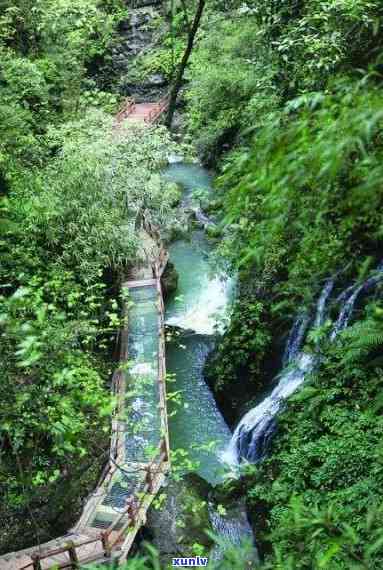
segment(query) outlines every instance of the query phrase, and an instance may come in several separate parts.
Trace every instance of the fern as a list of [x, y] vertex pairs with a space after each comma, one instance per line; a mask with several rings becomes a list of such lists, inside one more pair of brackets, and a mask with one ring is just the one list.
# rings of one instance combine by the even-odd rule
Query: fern
[[362, 360], [366, 360], [372, 353], [376, 353], [381, 348], [383, 348], [383, 323], [370, 318], [356, 324], [352, 327], [344, 332], [342, 337], [345, 342], [346, 349], [343, 358], [344, 363], [347, 365]]

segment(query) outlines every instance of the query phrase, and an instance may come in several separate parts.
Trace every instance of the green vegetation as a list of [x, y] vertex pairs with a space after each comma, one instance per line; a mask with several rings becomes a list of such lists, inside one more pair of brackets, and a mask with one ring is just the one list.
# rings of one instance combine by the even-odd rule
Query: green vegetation
[[107, 76], [103, 70], [111, 46], [115, 40], [117, 25], [125, 13], [120, 1], [79, 0], [75, 2], [2, 2], [0, 16], [0, 178], [1, 182], [0, 357], [2, 376], [0, 387], [1, 495], [0, 519], [4, 530], [0, 542], [1, 551], [15, 550], [66, 531], [78, 514], [82, 499], [96, 482], [109, 444], [110, 413], [114, 407], [109, 395], [109, 382], [114, 365], [112, 358], [120, 316], [119, 281], [127, 269], [140, 255], [139, 229], [143, 213], [165, 230], [171, 226], [174, 191], [168, 191], [158, 173], [171, 144], [164, 129], [139, 126], [114, 130], [111, 111], [115, 111], [117, 97], [106, 90]]
[[[0, 8], [0, 364], [2, 369], [0, 427], [1, 551], [14, 550], [66, 531], [80, 509], [81, 499], [96, 482], [108, 443], [109, 417], [114, 404], [108, 392], [121, 304], [117, 288], [125, 271], [140, 258], [140, 222], [144, 214], [171, 236], [179, 192], [165, 186], [158, 173], [171, 143], [166, 129], [136, 127], [115, 130], [111, 119], [120, 99], [111, 84], [111, 55], [126, 8], [122, 0], [2, 0]], [[382, 123], [383, 4], [377, 0], [208, 0], [186, 74], [187, 88], [183, 92], [187, 133], [206, 162], [218, 168], [217, 195], [210, 208], [220, 215], [220, 223], [208, 231], [219, 240], [218, 259], [238, 274], [239, 289], [230, 324], [209, 364], [207, 376], [228, 418], [233, 422], [267, 387], [280, 366], [280, 355], [296, 311], [311, 308], [326, 278], [337, 274], [336, 290], [362, 279], [381, 259], [383, 228], [383, 152]], [[330, 345], [321, 330], [312, 332], [307, 349], [319, 339], [320, 363], [282, 415], [269, 458], [257, 466], [247, 468], [244, 479], [227, 487], [237, 495], [245, 494], [266, 569], [381, 569], [383, 561], [382, 516], [382, 390], [383, 309], [378, 290], [360, 305], [354, 323]], [[165, 6], [171, 26], [160, 44], [133, 63], [130, 77], [144, 77], [158, 71], [169, 80], [182, 57], [197, 4], [178, 1]], [[129, 562], [126, 569], [160, 568], [155, 552]], [[239, 552], [218, 565], [227, 569], [244, 568]], [[191, 497], [189, 509], [200, 519]]]
[[306, 0], [302, 1], [288, 0], [278, 3], [266, 0], [244, 2], [237, 0], [216, 1], [208, 3], [208, 14], [204, 21], [200, 42], [194, 54], [189, 76], [191, 82], [186, 96], [189, 104], [189, 127], [203, 154], [208, 160], [216, 159], [222, 151], [222, 145], [243, 141], [248, 133], [268, 124], [271, 114], [299, 95], [328, 89], [328, 80], [341, 73], [350, 73], [356, 75], [379, 57], [379, 49], [382, 39], [381, 23], [382, 9], [380, 2], [365, 0]]
[[[245, 545], [240, 548], [227, 548], [222, 559], [215, 561], [210, 558], [206, 568], [209, 570], [243, 570], [250, 569], [254, 567], [249, 560], [251, 553], [251, 549], [250, 545]], [[122, 570], [169, 570], [173, 567], [171, 557], [166, 563], [161, 563], [159, 553], [149, 544], [143, 543], [143, 554], [133, 558], [124, 565], [120, 565]], [[196, 547], [193, 556], [207, 556], [203, 553], [198, 551]], [[99, 570], [100, 566], [94, 566], [92, 570]], [[217, 544], [220, 544], [219, 537], [216, 537]]]
[[[220, 245], [220, 258], [239, 274], [239, 292], [231, 323], [208, 366], [208, 377], [228, 418], [234, 422], [267, 387], [280, 366], [280, 357], [292, 320], [299, 310], [311, 308], [326, 278], [337, 275], [337, 288], [361, 279], [381, 260], [382, 234], [382, 101], [383, 11], [381, 3], [363, 0], [334, 2], [330, 1], [277, 2], [265, 1], [216, 3], [210, 10], [189, 70], [190, 87], [187, 93], [189, 131], [206, 160], [220, 167], [216, 190], [224, 205], [221, 224], [225, 236]], [[246, 495], [267, 568], [315, 569], [378, 568], [382, 567], [381, 502], [379, 491], [381, 484], [381, 408], [380, 403], [382, 338], [380, 301], [370, 297], [368, 305], [358, 310], [358, 320], [332, 345], [325, 342], [323, 330], [313, 331], [309, 343], [320, 339], [321, 365], [283, 412], [269, 458], [257, 467], [249, 468], [244, 481], [234, 487]]]
[[[287, 412], [281, 416], [279, 433], [271, 456], [246, 479], [249, 502], [256, 511], [260, 504], [269, 511], [267, 532], [260, 535], [273, 545], [274, 552], [266, 568], [296, 569], [317, 568], [345, 569], [380, 568], [383, 561], [382, 538], [382, 506], [380, 492], [383, 475], [381, 440], [383, 427], [381, 414], [382, 404], [381, 390], [383, 378], [381, 365], [382, 343], [382, 309], [379, 303], [370, 303], [362, 315], [363, 320], [348, 329], [334, 346], [324, 347], [325, 358], [317, 371], [298, 394], [291, 398]], [[258, 525], [261, 518], [258, 510]]]

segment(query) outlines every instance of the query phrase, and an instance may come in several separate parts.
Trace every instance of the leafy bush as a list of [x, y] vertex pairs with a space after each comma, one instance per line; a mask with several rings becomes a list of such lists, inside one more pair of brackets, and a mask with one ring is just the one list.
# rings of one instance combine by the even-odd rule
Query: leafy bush
[[383, 11], [381, 2], [366, 0], [347, 1], [289, 0], [281, 2], [249, 0], [245, 3], [225, 2], [226, 11], [218, 7], [211, 7], [198, 45], [194, 52], [189, 75], [191, 83], [187, 96], [189, 107], [189, 126], [192, 136], [196, 139], [204, 158], [213, 161], [234, 142], [247, 142], [249, 133], [268, 123], [271, 112], [280, 107], [287, 101], [303, 93], [324, 90], [335, 73], [355, 73], [356, 69], [366, 69], [378, 56], [383, 44], [381, 26]]
[[[268, 329], [268, 314], [269, 304], [258, 301], [253, 301], [243, 295], [234, 306], [232, 316], [228, 330], [208, 361], [205, 373], [213, 387], [217, 399], [224, 409], [226, 418], [232, 422], [236, 419], [238, 409], [244, 402], [248, 402], [249, 396], [264, 387], [265, 381], [261, 377], [261, 372], [264, 368], [265, 355], [269, 350], [271, 339], [271, 335]], [[230, 406], [226, 403], [230, 398]]]
[[[326, 278], [336, 274], [343, 283], [362, 275], [366, 268], [380, 261], [382, 230], [382, 130], [380, 57], [381, 43], [381, 6], [371, 2], [299, 2], [265, 3], [247, 3], [248, 28], [253, 28], [257, 46], [268, 44], [270, 61], [260, 58], [265, 77], [271, 79], [264, 91], [250, 92], [241, 98], [223, 97], [220, 89], [224, 80], [217, 78], [208, 104], [220, 111], [227, 101], [229, 108], [222, 126], [210, 110], [204, 118], [201, 102], [206, 96], [214, 50], [221, 70], [232, 70], [228, 62], [238, 55], [237, 68], [245, 65], [243, 51], [229, 50], [230, 59], [219, 46], [207, 48], [209, 39], [202, 40], [191, 70], [190, 123], [193, 133], [206, 126], [211, 139], [201, 145], [209, 151], [224, 139], [229, 142], [227, 127], [241, 133], [240, 144], [225, 161], [217, 189], [223, 202], [223, 222], [226, 232], [219, 249], [223, 259], [240, 274], [240, 300], [234, 305], [232, 319], [207, 372], [232, 420], [243, 412], [244, 397], [238, 403], [238, 393], [246, 392], [247, 404], [261, 393], [270, 378], [271, 354], [276, 362], [294, 314], [309, 306]], [[381, 504], [379, 493], [382, 475], [380, 455], [382, 358], [381, 306], [370, 305], [360, 318], [332, 347], [322, 343], [320, 367], [301, 392], [289, 401], [287, 410], [282, 416], [269, 458], [259, 465], [248, 469], [245, 486], [256, 534], [263, 551], [265, 568], [318, 569], [378, 568], [382, 567]], [[257, 111], [257, 104], [266, 96], [273, 103], [264, 113]], [[259, 305], [264, 308], [257, 318], [246, 308]], [[232, 124], [230, 100], [240, 106]], [[240, 35], [234, 22], [227, 25], [236, 40]], [[204, 72], [197, 68], [205, 57]], [[356, 39], [349, 45], [350, 29]]]
[[[31, 170], [19, 179], [7, 202], [7, 214], [10, 224], [3, 250], [1, 274], [3, 291], [18, 289], [9, 297], [2, 297], [5, 307], [3, 336], [10, 341], [8, 357], [14, 353], [23, 358], [15, 364], [32, 370], [42, 360], [46, 366], [49, 362], [49, 354], [58, 352], [59, 347], [81, 347], [81, 336], [96, 335], [98, 321], [93, 320], [100, 309], [103, 292], [100, 278], [107, 269], [115, 272], [131, 263], [137, 255], [138, 242], [135, 224], [143, 209], [157, 223], [171, 222], [172, 191], [167, 195], [164, 183], [155, 171], [162, 163], [168, 148], [166, 134], [141, 126], [136, 126], [117, 136], [111, 133], [111, 121], [99, 113], [92, 113], [83, 120], [51, 132], [48, 141], [50, 145], [61, 143], [60, 154], [42, 170]], [[28, 313], [34, 307], [37, 323], [27, 325]], [[36, 372], [36, 381], [42, 381], [40, 373]], [[18, 331], [18, 321], [23, 321], [23, 327]], [[63, 321], [68, 327], [67, 332], [62, 325]], [[90, 303], [89, 314], [85, 307]], [[35, 404], [42, 405], [36, 397]], [[33, 383], [29, 377], [27, 386]], [[18, 348], [11, 347], [15, 341]]]
[[[378, 252], [381, 236], [382, 218], [380, 214], [381, 194], [380, 187], [382, 147], [380, 143], [381, 118], [379, 90], [363, 81], [352, 85], [346, 81], [336, 83], [329, 94], [317, 93], [303, 96], [289, 103], [285, 113], [276, 114], [273, 121], [259, 131], [252, 148], [247, 154], [241, 152], [221, 179], [224, 188], [231, 187], [226, 196], [226, 220], [230, 228], [223, 249], [225, 256], [235, 251], [232, 260], [242, 271], [255, 271], [259, 282], [278, 292], [280, 302], [286, 295], [293, 302], [307, 303], [315, 293], [319, 281], [354, 259], [355, 268], [360, 262], [361, 252]], [[238, 257], [238, 244], [242, 253]]]
[[210, 160], [218, 155], [223, 143], [232, 141], [238, 130], [265, 123], [268, 115], [278, 103], [278, 94], [273, 92], [273, 79], [275, 71], [272, 61], [257, 36], [254, 23], [240, 18], [233, 21], [213, 21], [209, 28], [209, 33], [205, 35], [193, 56], [189, 77], [192, 82], [185, 96], [189, 104], [188, 123], [191, 134], [197, 139], [197, 144], [204, 157]]
[[100, 63], [114, 39], [116, 26], [125, 14], [121, 0], [110, 0], [42, 1], [12, 1], [4, 0], [0, 17], [0, 97], [1, 101], [0, 112], [1, 123], [0, 168], [9, 171], [9, 161], [30, 163], [39, 159], [41, 152], [39, 137], [52, 122], [59, 120], [60, 112], [69, 115], [77, 111], [87, 78], [88, 70], [97, 68], [96, 61]]

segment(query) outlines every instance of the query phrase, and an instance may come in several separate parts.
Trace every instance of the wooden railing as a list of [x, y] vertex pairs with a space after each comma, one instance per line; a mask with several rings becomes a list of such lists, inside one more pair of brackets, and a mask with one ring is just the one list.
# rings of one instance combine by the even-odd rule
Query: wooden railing
[[169, 95], [166, 95], [158, 102], [145, 119], [146, 124], [153, 124], [159, 119], [161, 115], [167, 108], [169, 104]]
[[[158, 488], [164, 473], [168, 470], [170, 461], [169, 455], [168, 422], [166, 410], [166, 381], [165, 344], [163, 325], [164, 309], [160, 280], [161, 273], [167, 262], [167, 254], [162, 247], [158, 261], [152, 266], [156, 278], [159, 302], [159, 341], [158, 364], [159, 402], [161, 421], [161, 428], [164, 435], [160, 439], [158, 451], [152, 460], [146, 465], [137, 466], [137, 470], [146, 472], [139, 489], [126, 499], [126, 507], [107, 529], [99, 533], [97, 537], [87, 539], [81, 542], [68, 541], [64, 546], [43, 552], [37, 551], [31, 554], [31, 562], [20, 570], [43, 570], [42, 562], [52, 557], [60, 555], [67, 555], [68, 560], [59, 563], [55, 563], [47, 567], [45, 562], [44, 570], [57, 569], [62, 570], [79, 568], [81, 563], [110, 558], [114, 548], [122, 543], [127, 531], [141, 525], [146, 511], [145, 502]], [[117, 401], [112, 422], [112, 436], [109, 460], [102, 474], [96, 490], [107, 489], [118, 467], [118, 462], [122, 459], [120, 450], [122, 443], [119, 432], [119, 423], [123, 407], [122, 386], [124, 373], [118, 369], [113, 376], [112, 383], [112, 392], [117, 395]], [[126, 328], [122, 327], [121, 340], [120, 363], [125, 362], [128, 356], [127, 349]], [[99, 550], [93, 555], [83, 556], [80, 551], [82, 547], [99, 543]], [[157, 229], [146, 220], [147, 230], [153, 235], [157, 233]]]
[[[162, 245], [158, 230], [144, 214], [144, 227], [158, 245], [158, 257], [152, 265], [153, 274], [157, 284], [159, 304], [159, 342], [158, 365], [159, 405], [160, 410], [162, 435], [156, 455], [150, 463], [136, 468], [147, 471], [139, 490], [140, 500], [133, 494], [126, 499], [127, 506], [105, 531], [100, 532], [96, 537], [90, 537], [80, 542], [68, 541], [61, 547], [44, 551], [40, 550], [30, 554], [31, 562], [19, 570], [50, 570], [57, 569], [61, 570], [79, 568], [81, 564], [111, 557], [114, 547], [121, 543], [127, 530], [131, 529], [136, 531], [145, 519], [145, 514], [152, 497], [159, 487], [170, 463], [170, 454], [168, 432], [168, 420], [166, 410], [166, 376], [164, 322], [164, 309], [160, 279], [167, 263], [168, 253]], [[83, 513], [73, 532], [84, 531], [86, 537], [86, 527], [90, 512], [93, 512], [100, 499], [108, 489], [119, 466], [124, 460], [122, 431], [120, 425], [125, 402], [124, 379], [124, 372], [119, 368], [114, 374], [112, 380], [112, 391], [117, 400], [112, 419], [112, 431], [109, 457], [92, 497], [88, 501]], [[170, 103], [167, 95], [158, 102], [145, 120], [149, 124], [155, 123]], [[116, 123], [120, 123], [133, 111], [136, 104], [134, 99], [125, 99], [116, 117]], [[120, 364], [126, 363], [128, 357], [127, 329], [124, 324], [120, 333]], [[53, 563], [47, 567], [47, 559], [59, 555], [66, 555], [68, 560]], [[81, 549], [92, 544], [95, 544], [95, 553], [84, 558]], [[125, 547], [127, 552], [131, 545], [129, 534], [125, 540], [129, 543]]]
[[168, 251], [164, 248], [161, 248], [160, 253], [159, 251], [158, 259], [153, 265], [153, 269], [155, 277], [159, 279], [161, 278], [163, 273], [164, 273], [166, 267], [169, 259], [169, 255]]
[[130, 114], [134, 109], [136, 105], [135, 99], [133, 98], [126, 98], [121, 105], [119, 110], [115, 117], [116, 123], [120, 123], [130, 115]]
[[[42, 560], [63, 554], [68, 554], [68, 560], [61, 563], [55, 563], [47, 569], [58, 569], [62, 570], [79, 568], [80, 563], [89, 562], [93, 562], [102, 558], [111, 558], [113, 549], [120, 544], [128, 529], [140, 523], [140, 512], [148, 495], [152, 494], [156, 486], [156, 478], [164, 472], [164, 467], [167, 468], [169, 458], [166, 438], [162, 438], [160, 443], [159, 452], [148, 465], [143, 468], [146, 472], [143, 486], [137, 492], [141, 497], [138, 501], [136, 495], [129, 496], [126, 501], [127, 505], [126, 509], [120, 514], [105, 531], [100, 532], [98, 536], [81, 542], [77, 542], [69, 541], [65, 546], [43, 552], [36, 552], [31, 554], [32, 562], [21, 568], [20, 570], [42, 570]], [[86, 561], [82, 557], [78, 550], [85, 546], [100, 543], [100, 551], [95, 555], [86, 557]], [[116, 529], [124, 519], [126, 519], [119, 530]]]
[[66, 546], [40, 553], [36, 552], [31, 554], [32, 563], [22, 567], [20, 570], [25, 570], [29, 569], [38, 570], [42, 570], [41, 562], [47, 558], [66, 553], [68, 554], [68, 562], [56, 563], [51, 567], [56, 569], [74, 568], [78, 568], [79, 564], [79, 559], [77, 549], [81, 547], [100, 542], [104, 552], [108, 552], [105, 546], [107, 539], [104, 538], [103, 533], [100, 533], [99, 537], [86, 540], [79, 543], [75, 543], [69, 540]]

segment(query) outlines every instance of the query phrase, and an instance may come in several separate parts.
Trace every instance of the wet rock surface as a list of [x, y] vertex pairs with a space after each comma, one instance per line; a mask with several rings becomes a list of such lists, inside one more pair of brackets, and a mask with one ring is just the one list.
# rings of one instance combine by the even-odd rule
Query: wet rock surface
[[112, 52], [113, 67], [120, 78], [118, 88], [122, 96], [133, 97], [138, 102], [146, 102], [161, 99], [165, 94], [168, 88], [168, 80], [164, 75], [158, 72], [146, 73], [139, 64], [139, 59], [160, 44], [161, 38], [165, 30], [160, 21], [163, 5], [163, 0], [141, 0], [128, 7], [129, 17], [120, 27], [121, 41], [114, 48]]
[[212, 489], [210, 485], [196, 474], [188, 474], [180, 481], [170, 480], [159, 497], [160, 502], [163, 497], [163, 504], [158, 508], [154, 505], [148, 513], [146, 530], [151, 543], [161, 554], [162, 562], [169, 562], [173, 556], [195, 556], [194, 544], [199, 544], [209, 550], [213, 544], [212, 539], [206, 534], [206, 530], [213, 531], [209, 518], [208, 497]]
[[173, 293], [177, 290], [178, 280], [179, 277], [177, 272], [173, 263], [169, 261], [161, 279], [161, 283], [163, 291], [164, 298], [166, 299], [169, 295]]

